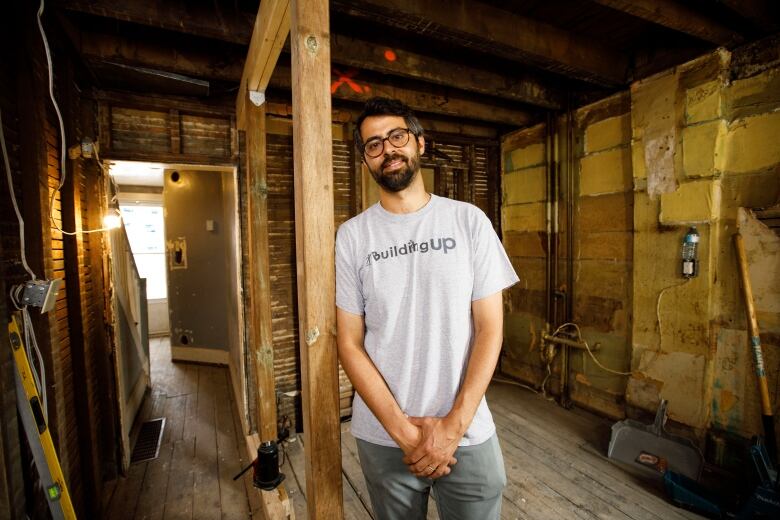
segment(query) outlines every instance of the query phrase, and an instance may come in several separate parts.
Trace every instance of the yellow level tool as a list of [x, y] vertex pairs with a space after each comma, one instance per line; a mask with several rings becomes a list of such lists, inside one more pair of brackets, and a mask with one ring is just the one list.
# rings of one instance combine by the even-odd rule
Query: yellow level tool
[[76, 516], [46, 421], [38, 392], [28, 360], [17, 317], [13, 316], [8, 326], [10, 340], [16, 365], [16, 374], [17, 404], [26, 434], [53, 519], [75, 520]]

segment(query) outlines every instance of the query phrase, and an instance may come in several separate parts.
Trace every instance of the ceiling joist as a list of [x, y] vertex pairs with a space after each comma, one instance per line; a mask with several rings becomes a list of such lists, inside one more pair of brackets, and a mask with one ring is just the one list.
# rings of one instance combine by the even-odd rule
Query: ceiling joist
[[249, 43], [253, 30], [252, 15], [228, 8], [220, 9], [226, 3], [216, 2], [200, 6], [198, 2], [161, 2], [157, 0], [138, 0], [119, 2], [112, 0], [61, 0], [59, 4], [66, 10], [149, 26], [176, 32], [190, 34], [245, 45]]
[[687, 34], [708, 42], [723, 46], [732, 46], [743, 41], [741, 35], [706, 16], [701, 14], [690, 8], [673, 0], [592, 0], [597, 3], [678, 32]]
[[79, 38], [75, 39], [75, 44], [84, 58], [93, 62], [111, 62], [146, 67], [201, 78], [234, 82], [239, 81], [243, 72], [244, 59], [236, 53], [221, 53], [218, 57], [214, 54], [201, 51], [185, 46], [164, 45], [157, 43], [110, 34], [100, 34], [82, 31]]
[[431, 56], [366, 41], [342, 35], [331, 34], [331, 56], [333, 62], [341, 65], [428, 82], [470, 92], [498, 97], [550, 109], [561, 109], [565, 103], [565, 93], [552, 86], [546, 85], [542, 79], [532, 74], [502, 74], [436, 58]]
[[482, 3], [463, 0], [440, 0], [436, 2], [421, 2], [417, 0], [333, 0], [331, 4], [334, 11], [445, 41], [455, 45], [474, 49], [538, 67], [556, 73], [608, 87], [624, 84], [628, 68], [628, 57], [588, 39], [549, 25]]
[[[219, 57], [184, 47], [179, 48], [170, 46], [152, 45], [117, 36], [91, 33], [82, 33], [80, 40], [80, 52], [91, 63], [116, 63], [143, 67], [195, 77], [204, 77], [226, 81], [238, 81], [243, 71], [238, 57], [224, 56]], [[437, 87], [429, 88], [391, 87], [363, 77], [359, 71], [341, 70], [334, 64], [335, 72], [332, 79], [336, 90], [332, 94], [335, 100], [364, 101], [371, 95], [391, 95], [406, 100], [416, 109], [433, 114], [456, 116], [510, 125], [528, 121], [531, 117], [525, 112], [502, 105], [497, 101], [493, 102], [471, 99], [451, 88]], [[278, 64], [267, 85], [284, 91], [291, 90], [291, 71], [285, 56], [282, 63]]]
[[[525, 111], [497, 103], [492, 103], [488, 100], [477, 100], [445, 87], [418, 88], [407, 86], [401, 87], [388, 84], [375, 82], [369, 79], [350, 77], [346, 74], [341, 75], [335, 74], [331, 91], [333, 99], [363, 103], [373, 96], [384, 96], [399, 99], [416, 111], [489, 122], [512, 126], [524, 126], [536, 120], [534, 116]], [[278, 65], [270, 82], [271, 87], [289, 91], [292, 87], [291, 70], [288, 66]]]

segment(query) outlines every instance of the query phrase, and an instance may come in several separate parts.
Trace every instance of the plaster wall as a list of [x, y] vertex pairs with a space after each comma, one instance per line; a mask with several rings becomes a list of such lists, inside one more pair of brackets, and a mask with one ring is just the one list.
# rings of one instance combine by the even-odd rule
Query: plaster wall
[[[711, 427], [747, 437], [761, 431], [758, 393], [747, 342], [746, 323], [732, 237], [740, 228], [748, 251], [771, 397], [777, 408], [780, 335], [780, 279], [777, 235], [742, 208], [766, 208], [779, 203], [780, 188], [780, 63], [764, 63], [761, 67], [732, 65], [732, 53], [721, 50], [632, 85], [629, 91], [581, 109], [573, 115], [572, 142], [575, 205], [572, 254], [574, 261], [574, 319], [590, 344], [600, 343], [597, 359], [616, 371], [631, 371], [630, 377], [607, 373], [579, 353], [572, 355], [569, 377], [574, 401], [614, 418], [654, 411], [661, 399], [668, 399], [670, 418], [702, 437]], [[545, 129], [543, 125], [505, 136], [502, 151], [504, 244], [523, 282], [508, 294], [503, 371], [538, 385], [545, 374], [538, 356], [538, 336], [546, 320], [545, 295], [546, 236], [545, 165]], [[693, 224], [701, 235], [699, 276], [687, 282], [680, 275], [680, 252], [683, 236]], [[559, 229], [559, 262], [566, 262], [565, 229]], [[562, 169], [567, 165], [558, 146], [552, 155]], [[558, 121], [557, 144], [563, 143], [564, 120]], [[557, 289], [568, 292], [560, 282]]]
[[[777, 404], [778, 347], [777, 330], [780, 295], [776, 281], [778, 272], [777, 235], [741, 208], [760, 208], [775, 205], [780, 195], [780, 148], [777, 137], [780, 127], [780, 101], [777, 89], [778, 66], [769, 67], [756, 76], [740, 78], [740, 71], [731, 65], [731, 53], [720, 51], [632, 86], [632, 132], [635, 197], [634, 308], [632, 375], [625, 396], [628, 404], [649, 411], [661, 399], [669, 399], [670, 418], [701, 433], [712, 427], [747, 437], [761, 432], [757, 387], [747, 341], [746, 322], [732, 236], [741, 229], [748, 252], [753, 287], [763, 308], [759, 316], [771, 397]], [[647, 157], [653, 153], [647, 130], [657, 118], [669, 121], [669, 135], [673, 135], [672, 180], [663, 190], [651, 190], [663, 173]], [[694, 224], [701, 235], [699, 276], [686, 283], [679, 277], [679, 251], [682, 235]], [[657, 101], [673, 97], [669, 104]]]

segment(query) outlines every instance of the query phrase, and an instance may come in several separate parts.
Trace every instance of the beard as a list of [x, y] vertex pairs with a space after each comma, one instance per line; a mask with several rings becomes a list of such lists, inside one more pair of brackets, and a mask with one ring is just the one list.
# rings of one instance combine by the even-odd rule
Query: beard
[[[416, 151], [413, 157], [407, 158], [403, 154], [397, 153], [387, 157], [376, 170], [368, 168], [373, 178], [381, 187], [390, 192], [399, 192], [405, 189], [410, 185], [419, 169], [420, 155]], [[399, 158], [405, 163], [400, 169], [387, 173], [383, 173], [383, 169], [389, 164]]]

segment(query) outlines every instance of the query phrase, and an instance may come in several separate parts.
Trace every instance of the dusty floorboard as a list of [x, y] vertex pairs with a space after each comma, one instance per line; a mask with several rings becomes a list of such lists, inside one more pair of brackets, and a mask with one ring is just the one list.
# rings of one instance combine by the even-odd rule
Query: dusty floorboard
[[[251, 517], [246, 489], [251, 489], [251, 471], [240, 482], [231, 479], [244, 465], [240, 427], [226, 369], [199, 365], [171, 363], [168, 341], [156, 339], [151, 341], [153, 390], [144, 403], [140, 415], [142, 420], [166, 416], [167, 421], [159, 457], [152, 461], [132, 465], [127, 476], [107, 484], [104, 502], [104, 519], [243, 519]], [[611, 423], [581, 410], [567, 411], [535, 394], [516, 386], [494, 382], [488, 392], [488, 399], [498, 430], [504, 456], [508, 482], [503, 498], [502, 519], [550, 520], [554, 519], [681, 520], [701, 517], [672, 506], [663, 498], [661, 488], [605, 457]], [[349, 423], [342, 424], [342, 470], [344, 519], [373, 519], [368, 493], [359, 464], [355, 442], [349, 431]], [[283, 471], [286, 476], [285, 485], [297, 520], [306, 518], [304, 446], [302, 436], [296, 436], [292, 442], [285, 443]], [[435, 500], [429, 499], [429, 519], [438, 519]]]
[[[488, 392], [488, 401], [496, 422], [505, 460], [508, 484], [504, 492], [501, 517], [505, 519], [550, 520], [556, 519], [675, 520], [702, 518], [671, 505], [663, 498], [661, 489], [642, 477], [611, 461], [605, 455], [612, 423], [580, 410], [568, 411], [524, 389], [507, 384], [493, 383]], [[368, 494], [359, 463], [354, 439], [349, 432], [349, 422], [342, 426], [342, 464], [345, 519], [373, 519]], [[306, 518], [304, 459], [304, 448], [300, 439], [286, 445], [287, 456], [282, 471], [287, 475], [286, 484], [297, 518]], [[435, 503], [432, 497], [429, 501], [429, 519], [438, 519]]]
[[[104, 498], [104, 518], [119, 519], [245, 519], [250, 517], [245, 481], [232, 481], [244, 463], [243, 445], [236, 408], [229, 386], [227, 368], [171, 362], [168, 338], [150, 340], [152, 391], [147, 397], [139, 414], [139, 422], [160, 417], [167, 418], [158, 459], [131, 465], [127, 476], [116, 480], [107, 487], [109, 493]], [[245, 477], [251, 480], [251, 472]]]

